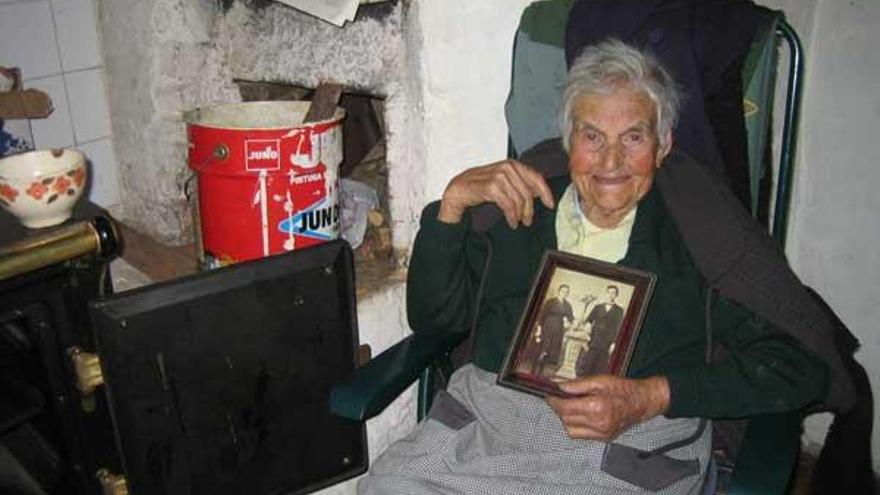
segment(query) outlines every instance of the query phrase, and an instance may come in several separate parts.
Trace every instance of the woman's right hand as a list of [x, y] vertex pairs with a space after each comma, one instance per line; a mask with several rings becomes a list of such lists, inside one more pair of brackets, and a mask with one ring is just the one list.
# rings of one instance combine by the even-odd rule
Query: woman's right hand
[[502, 211], [509, 226], [514, 229], [521, 223], [526, 226], [531, 226], [534, 216], [534, 198], [538, 197], [547, 208], [554, 208], [554, 201], [550, 189], [542, 175], [530, 167], [512, 159], [508, 159], [490, 164], [471, 168], [466, 170], [452, 179], [444, 191], [437, 219], [445, 223], [459, 223], [467, 208], [488, 202], [496, 204]]

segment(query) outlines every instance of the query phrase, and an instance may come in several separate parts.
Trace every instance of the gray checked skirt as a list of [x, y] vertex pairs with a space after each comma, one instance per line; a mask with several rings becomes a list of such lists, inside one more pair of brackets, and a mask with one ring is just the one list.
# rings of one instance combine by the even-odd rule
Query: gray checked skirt
[[650, 450], [693, 435], [697, 431], [698, 420], [658, 417], [634, 426], [611, 444], [569, 438], [565, 433], [560, 420], [542, 399], [498, 386], [495, 375], [468, 364], [454, 374], [447, 389], [448, 395], [439, 395], [430, 414], [405, 438], [392, 445], [374, 462], [368, 475], [360, 479], [358, 494], [408, 494], [589, 495], [643, 493], [676, 494], [698, 494], [701, 490], [710, 453], [711, 426], [694, 442], [647, 461], [629, 453]]

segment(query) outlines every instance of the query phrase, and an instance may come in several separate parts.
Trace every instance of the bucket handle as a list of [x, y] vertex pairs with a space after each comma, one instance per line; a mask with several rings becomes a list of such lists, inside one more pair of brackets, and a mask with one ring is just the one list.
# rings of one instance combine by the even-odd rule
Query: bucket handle
[[192, 180], [195, 179], [198, 174], [210, 166], [212, 161], [223, 161], [229, 157], [229, 148], [225, 143], [221, 143], [214, 146], [214, 148], [211, 152], [211, 156], [205, 159], [201, 163], [190, 168], [190, 173], [183, 182], [183, 195], [189, 203], [192, 198]]
[[187, 202], [191, 202], [193, 195], [193, 191], [191, 188], [193, 179], [197, 177], [197, 171], [191, 171], [186, 178], [183, 185], [183, 190], [184, 196]]
[[217, 143], [213, 148], [210, 156], [197, 165], [191, 166], [191, 169], [196, 173], [204, 171], [212, 162], [219, 161], [225, 161], [229, 156], [229, 147], [224, 143]]

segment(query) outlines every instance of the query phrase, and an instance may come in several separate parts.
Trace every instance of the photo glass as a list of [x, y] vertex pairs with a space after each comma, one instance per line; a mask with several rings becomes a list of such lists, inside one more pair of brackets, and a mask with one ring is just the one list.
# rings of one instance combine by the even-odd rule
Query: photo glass
[[547, 251], [532, 286], [530, 296], [517, 332], [512, 340], [498, 379], [499, 384], [537, 395], [565, 395], [558, 383], [589, 375], [602, 374], [624, 375], [630, 359], [654, 285], [656, 277], [650, 273], [559, 251]]

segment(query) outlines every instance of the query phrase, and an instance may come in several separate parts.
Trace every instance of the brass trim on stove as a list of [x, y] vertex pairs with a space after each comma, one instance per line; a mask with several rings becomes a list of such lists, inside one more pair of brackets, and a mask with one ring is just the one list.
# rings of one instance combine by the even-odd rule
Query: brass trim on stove
[[63, 261], [71, 260], [90, 253], [100, 253], [102, 248], [100, 235], [93, 224], [89, 222], [79, 222], [46, 233], [38, 235], [4, 246], [0, 246], [0, 281]]
[[76, 377], [75, 386], [85, 398], [91, 397], [94, 393], [97, 387], [103, 385], [104, 381], [100, 365], [100, 361], [98, 355], [84, 351], [78, 347], [70, 347], [67, 352], [72, 362]]
[[96, 478], [102, 490], [103, 495], [128, 495], [127, 481], [124, 476], [112, 474], [107, 468], [100, 468], [96, 473]]

